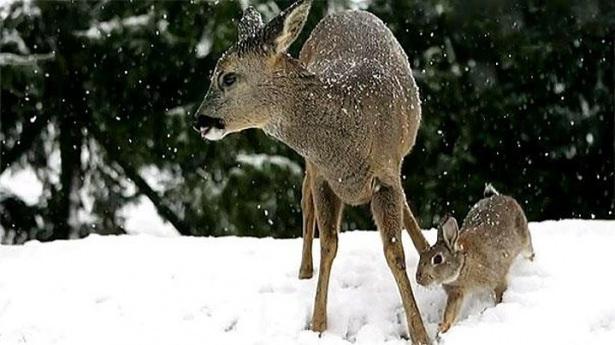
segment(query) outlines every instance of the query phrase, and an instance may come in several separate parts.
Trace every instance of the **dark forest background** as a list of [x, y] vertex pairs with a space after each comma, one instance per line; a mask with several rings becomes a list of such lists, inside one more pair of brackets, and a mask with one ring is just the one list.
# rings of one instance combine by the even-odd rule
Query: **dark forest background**
[[[30, 166], [44, 185], [42, 196], [33, 204], [5, 190], [0, 190], [0, 220], [5, 232], [18, 231], [25, 238], [44, 240], [81, 237], [91, 233], [123, 233], [124, 220], [119, 210], [144, 195], [154, 203], [159, 214], [184, 235], [237, 235], [291, 237], [301, 236], [300, 193], [303, 159], [282, 144], [252, 130], [215, 143], [204, 142], [190, 128], [190, 117], [208, 88], [208, 76], [220, 54], [236, 40], [236, 21], [247, 2], [255, 5], [268, 20], [290, 2], [279, 1], [16, 1], [0, 10], [1, 123], [0, 173], [10, 173]], [[569, 218], [615, 218], [614, 104], [615, 12], [612, 1], [583, 0], [533, 1], [424, 0], [386, 1], [315, 1], [304, 33], [291, 50], [296, 55], [313, 26], [330, 11], [360, 7], [375, 13], [391, 28], [409, 56], [423, 99], [423, 121], [416, 147], [404, 162], [404, 187], [423, 228], [432, 226], [443, 213], [450, 211], [462, 217], [481, 194], [485, 182], [491, 182], [503, 192], [514, 196], [522, 203], [530, 220]], [[367, 207], [347, 208], [344, 229], [373, 229]]]

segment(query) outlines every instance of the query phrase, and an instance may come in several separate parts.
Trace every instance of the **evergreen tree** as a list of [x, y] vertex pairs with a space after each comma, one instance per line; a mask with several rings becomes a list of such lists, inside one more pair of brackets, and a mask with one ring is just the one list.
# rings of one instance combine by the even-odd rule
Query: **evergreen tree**
[[[107, 1], [67, 2], [17, 0], [1, 9], [1, 85], [0, 172], [31, 167], [43, 184], [43, 194], [36, 204], [28, 204], [5, 192], [0, 197], [1, 225], [42, 240], [85, 236], [89, 233], [123, 233], [122, 208], [144, 195], [153, 202], [160, 215], [184, 235], [240, 235], [293, 237], [301, 234], [300, 196], [303, 160], [295, 152], [253, 129], [215, 143], [204, 142], [190, 129], [192, 115], [208, 88], [209, 76], [222, 52], [236, 41], [236, 21], [241, 13], [242, 2]], [[327, 12], [350, 6], [366, 7], [385, 21], [407, 52], [420, 89], [423, 106], [423, 121], [416, 147], [406, 159], [403, 170], [406, 192], [424, 228], [431, 225], [447, 210], [462, 216], [479, 197], [486, 181], [521, 201], [531, 220], [571, 217], [615, 217], [615, 184], [613, 80], [613, 33], [615, 12], [607, 2], [589, 1], [582, 4], [573, 1], [539, 2], [528, 0], [505, 2], [436, 0], [418, 1], [336, 1], [315, 1], [306, 29], [290, 51], [296, 56], [309, 32]], [[374, 227], [363, 207], [347, 209], [344, 229]], [[291, 2], [252, 1], [268, 20]]]

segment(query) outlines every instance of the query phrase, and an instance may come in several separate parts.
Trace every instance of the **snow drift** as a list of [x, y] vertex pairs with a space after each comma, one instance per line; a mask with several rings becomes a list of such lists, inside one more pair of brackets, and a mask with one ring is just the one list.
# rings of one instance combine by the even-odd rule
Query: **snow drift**
[[[300, 281], [296, 278], [301, 254], [301, 240], [285, 240], [242, 238], [161, 238], [144, 235], [132, 236], [91, 236], [87, 239], [44, 244], [32, 242], [22, 246], [0, 246], [0, 344], [106, 344], [268, 344], [407, 344], [407, 331], [400, 299], [382, 253], [379, 235], [375, 232], [350, 232], [341, 235], [339, 252], [333, 268], [329, 296], [329, 330], [320, 336], [308, 330], [316, 280]], [[480, 294], [467, 300], [458, 323], [438, 341], [443, 344], [615, 344], [615, 278], [612, 265], [615, 261], [615, 221], [567, 221], [530, 223], [537, 256], [533, 264], [518, 257], [509, 275], [510, 284], [502, 303], [494, 307], [489, 294]], [[424, 289], [411, 280], [428, 330], [433, 338], [445, 303], [445, 294], [440, 288]], [[417, 256], [406, 235], [405, 244], [410, 276], [414, 275]], [[435, 231], [428, 231], [428, 237], [434, 241]]]

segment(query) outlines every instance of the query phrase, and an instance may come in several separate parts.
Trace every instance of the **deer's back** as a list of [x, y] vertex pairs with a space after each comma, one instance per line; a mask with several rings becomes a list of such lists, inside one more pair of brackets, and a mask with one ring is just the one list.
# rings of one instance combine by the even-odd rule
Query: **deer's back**
[[300, 54], [300, 59], [307, 69], [329, 85], [342, 91], [347, 99], [344, 103], [353, 105], [350, 110], [353, 116], [359, 116], [362, 124], [371, 128], [372, 140], [376, 152], [384, 152], [382, 159], [401, 158], [413, 147], [420, 120], [420, 104], [417, 88], [405, 53], [392, 33], [381, 20], [369, 12], [361, 11], [347, 11], [332, 14], [324, 18], [311, 33]]

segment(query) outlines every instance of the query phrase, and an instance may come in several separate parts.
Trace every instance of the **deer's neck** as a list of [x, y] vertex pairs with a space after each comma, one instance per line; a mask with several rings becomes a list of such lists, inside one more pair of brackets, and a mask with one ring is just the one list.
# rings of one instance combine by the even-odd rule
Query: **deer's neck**
[[331, 120], [331, 114], [336, 107], [334, 100], [338, 100], [339, 96], [336, 91], [325, 95], [322, 83], [314, 77], [306, 77], [288, 88], [289, 92], [276, 95], [281, 98], [275, 102], [278, 106], [272, 119], [265, 129], [268, 134], [283, 142], [306, 158], [319, 154], [321, 137], [327, 136], [326, 130], [336, 126]]
[[353, 144], [349, 137], [340, 138], [348, 128], [350, 117], [349, 110], [345, 109], [345, 100], [339, 89], [326, 84], [313, 76], [307, 76], [297, 80], [288, 88], [289, 92], [277, 95], [280, 99], [275, 102], [280, 107], [275, 111], [276, 115], [264, 129], [267, 133], [288, 145], [309, 161], [326, 163], [336, 151], [342, 150], [339, 146], [347, 146]]

